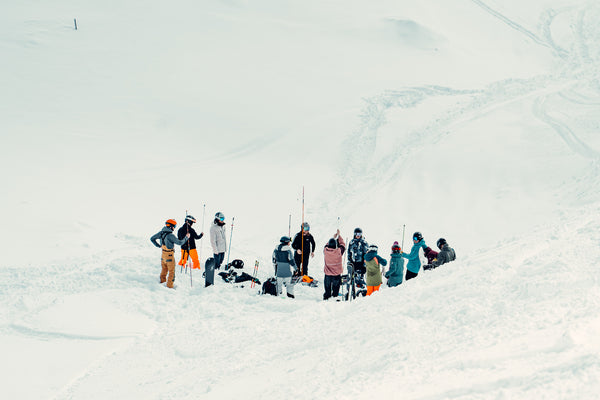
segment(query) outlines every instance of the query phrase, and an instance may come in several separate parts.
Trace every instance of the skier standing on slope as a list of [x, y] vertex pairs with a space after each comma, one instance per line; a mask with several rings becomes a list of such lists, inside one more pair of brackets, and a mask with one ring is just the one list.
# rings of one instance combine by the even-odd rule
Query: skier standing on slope
[[[160, 283], [167, 282], [166, 286], [169, 288], [173, 288], [173, 284], [175, 277], [175, 269], [174, 246], [175, 244], [180, 245], [186, 243], [190, 236], [189, 233], [181, 240], [176, 237], [173, 232], [177, 224], [174, 219], [168, 219], [165, 223], [165, 227], [150, 238], [151, 242], [157, 247], [162, 248], [161, 264], [162, 270], [160, 276]], [[160, 245], [158, 241], [160, 238]]]
[[301, 231], [296, 234], [291, 247], [297, 251], [294, 255], [295, 264], [300, 267], [298, 270], [302, 275], [308, 275], [308, 270], [309, 256], [314, 258], [314, 252], [316, 248], [316, 244], [314, 239], [310, 232], [310, 227], [308, 223], [304, 222], [301, 227]]
[[277, 284], [277, 294], [281, 295], [283, 291], [283, 285], [285, 285], [287, 297], [294, 298], [294, 284], [291, 282], [293, 273], [299, 268], [295, 265], [293, 250], [290, 246], [291, 239], [287, 236], [280, 237], [280, 244], [275, 249], [272, 256], [275, 272]]
[[225, 254], [227, 246], [225, 224], [225, 217], [222, 212], [218, 212], [215, 214], [215, 218], [211, 226], [210, 231], [210, 240], [213, 251], [214, 258], [215, 262], [215, 269], [219, 269], [224, 259]]
[[392, 252], [390, 256], [390, 266], [388, 271], [386, 272], [385, 277], [388, 279], [387, 284], [390, 287], [394, 287], [399, 285], [403, 282], [404, 274], [404, 260], [401, 256], [401, 249], [399, 244], [396, 240], [391, 248]]
[[203, 238], [203, 233], [197, 234], [195, 230], [191, 226], [197, 221], [192, 215], [186, 216], [184, 225], [178, 230], [177, 236], [180, 240], [184, 238], [188, 233], [189, 240], [181, 246], [181, 258], [179, 263], [180, 267], [185, 265], [190, 256], [192, 260], [192, 269], [200, 269], [200, 262], [198, 258], [198, 254], [196, 248], [195, 240]]
[[331, 297], [337, 299], [341, 284], [341, 275], [343, 271], [343, 254], [345, 250], [345, 244], [338, 228], [334, 236], [330, 239], [328, 243], [324, 248], [324, 268], [325, 278], [324, 283], [325, 289], [323, 299], [327, 300]]
[[367, 292], [367, 296], [369, 296], [374, 292], [379, 290], [382, 282], [382, 273], [381, 266], [386, 266], [388, 262], [377, 254], [378, 248], [376, 245], [370, 245], [365, 256], [366, 274]]
[[406, 275], [406, 281], [416, 277], [418, 275], [421, 265], [419, 254], [419, 249], [428, 247], [427, 246], [420, 231], [413, 234], [413, 245], [409, 254], [403, 253], [402, 251], [401, 256], [408, 259]]
[[354, 235], [348, 246], [348, 256], [349, 264], [351, 265], [352, 271], [348, 271], [350, 274], [355, 273], [363, 278], [366, 271], [364, 257], [368, 250], [368, 244], [363, 237], [362, 229], [357, 227], [354, 231]]

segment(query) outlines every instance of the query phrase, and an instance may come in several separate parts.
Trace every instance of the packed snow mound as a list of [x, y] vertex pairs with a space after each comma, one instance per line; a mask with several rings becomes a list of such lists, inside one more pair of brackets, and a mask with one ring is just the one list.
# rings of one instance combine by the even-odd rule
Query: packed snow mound
[[406, 45], [424, 49], [435, 49], [443, 39], [433, 31], [412, 20], [407, 20], [390, 18], [385, 20], [385, 28], [390, 34], [392, 38], [396, 38]]

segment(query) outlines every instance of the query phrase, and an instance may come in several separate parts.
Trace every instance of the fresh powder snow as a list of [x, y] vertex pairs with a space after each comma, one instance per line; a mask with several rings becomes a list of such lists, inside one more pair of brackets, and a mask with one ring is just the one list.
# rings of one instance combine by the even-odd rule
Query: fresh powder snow
[[[0, 137], [2, 249], [0, 264], [0, 336], [2, 399], [598, 399], [600, 394], [600, 3], [574, 0], [277, 1], [273, 0], [98, 2], [24, 0], [5, 5], [0, 15]], [[298, 232], [304, 215], [318, 244], [308, 272], [321, 283], [317, 288], [296, 284], [294, 299], [259, 294], [260, 285], [225, 283], [217, 274], [214, 285], [205, 289], [201, 271], [176, 271], [175, 290], [159, 284], [160, 251], [148, 241], [171, 217], [183, 224], [186, 212], [198, 219], [193, 228], [207, 236], [197, 242], [202, 263], [213, 254], [207, 235], [216, 211], [225, 213], [230, 260], [242, 258], [250, 275], [256, 260], [261, 283], [273, 275], [272, 253], [281, 236]], [[431, 248], [441, 236], [455, 249], [458, 259], [397, 286], [351, 301], [323, 301], [323, 248], [338, 228], [346, 241], [357, 226], [387, 260], [394, 240], [410, 252], [412, 233], [419, 230]]]

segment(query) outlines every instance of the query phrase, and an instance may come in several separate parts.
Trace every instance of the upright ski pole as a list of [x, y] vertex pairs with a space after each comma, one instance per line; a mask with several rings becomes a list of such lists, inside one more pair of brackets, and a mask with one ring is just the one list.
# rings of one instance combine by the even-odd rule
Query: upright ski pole
[[302, 222], [300, 236], [301, 234], [300, 240], [301, 238], [301, 252], [300, 265], [298, 266], [300, 269], [300, 275], [303, 276], [304, 260], [305, 255], [304, 254], [304, 201], [304, 187], [303, 185], [302, 192]]
[[202, 229], [201, 232], [202, 232], [202, 236], [200, 240], [200, 245], [198, 257], [199, 257], [200, 267], [202, 267], [202, 256], [201, 258], [202, 250], [202, 245], [204, 236], [203, 231], [204, 231], [205, 213], [205, 203], [203, 206]]
[[229, 246], [227, 257], [227, 259], [225, 269], [229, 264], [229, 260], [231, 249], [232, 236], [234, 227], [234, 220], [235, 218], [233, 216], [232, 220], [230, 237]]
[[[193, 287], [192, 276], [192, 269], [190, 253], [190, 249], [189, 238], [188, 241], [187, 246], [188, 246], [186, 258], [186, 272], [188, 269], [188, 265], [189, 265], [190, 285], [190, 287]], [[186, 222], [185, 220], [187, 233], [189, 236], [189, 225], [187, 222], [187, 218], [188, 214], [186, 209]]]
[[291, 237], [291, 213], [289, 216], [288, 231], [288, 237]]
[[405, 223], [403, 226], [402, 239], [401, 252], [404, 252], [404, 241], [405, 227]]

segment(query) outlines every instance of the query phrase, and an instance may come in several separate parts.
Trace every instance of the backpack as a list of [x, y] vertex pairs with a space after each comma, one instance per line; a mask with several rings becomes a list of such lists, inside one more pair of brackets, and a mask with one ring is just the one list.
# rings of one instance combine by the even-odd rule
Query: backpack
[[262, 294], [269, 294], [275, 296], [277, 296], [277, 291], [276, 278], [270, 278], [262, 284]]

